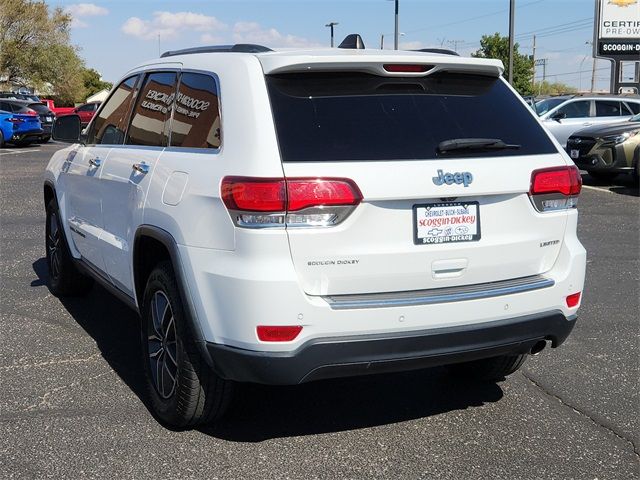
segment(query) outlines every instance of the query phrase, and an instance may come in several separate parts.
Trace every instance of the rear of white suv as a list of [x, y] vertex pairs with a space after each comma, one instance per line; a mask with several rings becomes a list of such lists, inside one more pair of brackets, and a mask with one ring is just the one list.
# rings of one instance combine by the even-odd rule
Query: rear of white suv
[[[585, 273], [585, 251], [576, 237], [577, 201], [581, 186], [578, 171], [524, 103], [502, 78], [500, 62], [407, 52], [329, 51], [173, 55], [169, 60], [183, 71], [211, 71], [219, 82], [220, 112], [217, 148], [213, 155], [172, 147], [174, 132], [168, 133], [167, 147], [159, 153], [146, 195], [140, 200], [141, 220], [127, 228], [136, 235], [131, 249], [132, 303], [144, 316], [143, 351], [152, 359], [180, 345], [167, 377], [157, 362], [145, 360], [154, 408], [162, 420], [178, 426], [204, 422], [221, 413], [232, 381], [290, 385], [325, 378], [448, 365], [456, 372], [494, 380], [514, 372], [529, 353], [537, 353], [549, 342], [556, 348], [566, 339], [575, 324]], [[176, 175], [183, 179], [178, 203], [164, 201]], [[160, 305], [168, 327], [156, 335]], [[126, 151], [133, 161], [145, 151], [137, 147]], [[163, 389], [162, 381], [170, 382], [172, 390]]]

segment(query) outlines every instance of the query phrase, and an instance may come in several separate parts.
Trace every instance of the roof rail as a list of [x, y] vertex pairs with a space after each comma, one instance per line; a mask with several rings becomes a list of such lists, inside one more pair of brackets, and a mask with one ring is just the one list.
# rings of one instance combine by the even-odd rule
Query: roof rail
[[412, 50], [418, 52], [432, 53], [443, 54], [447, 55], [460, 56], [458, 53], [452, 50], [441, 48], [424, 48], [422, 49]]
[[196, 47], [178, 50], [164, 52], [161, 56], [161, 58], [182, 55], [204, 53], [229, 52], [246, 53], [256, 53], [269, 52], [274, 50], [264, 46], [253, 44], [237, 44], [233, 45], [220, 45]]

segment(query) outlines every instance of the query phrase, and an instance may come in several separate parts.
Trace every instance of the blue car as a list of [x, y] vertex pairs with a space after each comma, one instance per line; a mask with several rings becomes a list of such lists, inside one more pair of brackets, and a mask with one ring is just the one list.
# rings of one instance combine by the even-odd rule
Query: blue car
[[37, 112], [21, 102], [0, 99], [0, 149], [7, 143], [11, 143], [20, 146], [26, 145], [38, 141], [43, 133], [42, 125]]

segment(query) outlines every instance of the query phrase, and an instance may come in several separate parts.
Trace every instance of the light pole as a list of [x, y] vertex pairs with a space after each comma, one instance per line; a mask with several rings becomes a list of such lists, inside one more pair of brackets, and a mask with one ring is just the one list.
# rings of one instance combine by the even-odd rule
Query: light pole
[[384, 48], [384, 36], [386, 35], [382, 34], [381, 33], [380, 45], [380, 49], [383, 50]]
[[397, 50], [399, 49], [399, 0], [395, 0], [395, 20], [394, 41], [394, 49]]
[[514, 27], [515, 5], [515, 0], [510, 0], [509, 19], [509, 67], [508, 80], [509, 84], [513, 85], [513, 79], [514, 47]]
[[331, 48], [335, 47], [334, 46], [334, 26], [338, 25], [340, 23], [336, 22], [331, 22], [325, 25], [325, 27], [330, 27], [331, 43]]

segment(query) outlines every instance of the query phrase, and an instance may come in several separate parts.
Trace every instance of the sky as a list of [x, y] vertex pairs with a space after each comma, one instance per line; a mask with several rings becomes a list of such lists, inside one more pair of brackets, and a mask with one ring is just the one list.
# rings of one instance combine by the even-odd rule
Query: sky
[[[298, 0], [294, 1], [242, 0], [227, 1], [215, 0], [118, 0], [84, 3], [62, 0], [46, 0], [50, 6], [63, 8], [73, 15], [72, 42], [80, 47], [80, 53], [88, 66], [99, 71], [105, 80], [113, 82], [138, 63], [159, 56], [157, 52], [202, 45], [244, 43], [256, 43], [271, 47], [304, 47], [329, 46], [330, 32], [327, 23], [336, 21], [335, 36], [337, 45], [348, 33], [360, 33], [367, 48], [379, 48], [382, 34], [385, 48], [393, 48], [394, 4], [393, 0], [346, 0], [338, 1]], [[593, 35], [594, 0], [516, 0], [515, 32], [521, 53], [532, 54], [533, 34], [536, 34], [536, 58], [547, 58], [547, 80], [559, 81], [584, 90], [590, 87], [592, 62], [590, 45]], [[442, 47], [455, 49], [462, 55], [468, 55], [478, 49], [481, 36], [498, 32], [507, 36], [509, 0], [399, 0], [400, 48]], [[609, 89], [610, 63], [605, 60], [597, 60], [596, 89]], [[537, 80], [542, 80], [542, 67], [537, 67]]]

